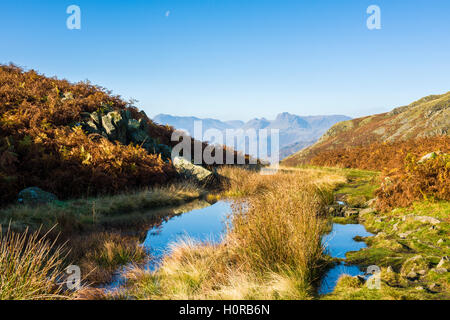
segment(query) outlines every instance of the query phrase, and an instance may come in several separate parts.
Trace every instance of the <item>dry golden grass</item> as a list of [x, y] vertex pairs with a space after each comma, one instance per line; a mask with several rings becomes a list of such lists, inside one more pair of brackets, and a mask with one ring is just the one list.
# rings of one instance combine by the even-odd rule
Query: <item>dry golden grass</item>
[[271, 176], [265, 176], [258, 173], [235, 168], [222, 168], [220, 173], [230, 179], [231, 184], [226, 196], [246, 197], [235, 204], [227, 235], [222, 243], [217, 245], [187, 241], [177, 244], [170, 255], [165, 257], [159, 270], [152, 273], [136, 268], [127, 272], [129, 294], [139, 299], [306, 299], [313, 297], [313, 283], [321, 266], [323, 255], [321, 240], [325, 227], [325, 219], [321, 216], [324, 200], [322, 193], [343, 181], [343, 177], [336, 173], [329, 173], [312, 169], [298, 170], [282, 170]]
[[102, 232], [78, 237], [68, 242], [72, 249], [70, 253], [70, 258], [77, 262], [81, 269], [83, 276], [83, 281], [90, 285], [94, 285], [103, 284], [111, 281], [113, 274], [122, 266], [132, 263], [141, 263], [147, 259], [147, 255], [144, 249], [139, 243], [139, 239], [136, 237], [126, 236], [119, 233], [105, 232]]
[[62, 247], [55, 246], [55, 244], [39, 236], [39, 232], [31, 234], [27, 232], [20, 234], [8, 230], [4, 236], [0, 226], [0, 300], [25, 300], [62, 299], [67, 297], [63, 295], [63, 288], [59, 282], [63, 271], [64, 252]]

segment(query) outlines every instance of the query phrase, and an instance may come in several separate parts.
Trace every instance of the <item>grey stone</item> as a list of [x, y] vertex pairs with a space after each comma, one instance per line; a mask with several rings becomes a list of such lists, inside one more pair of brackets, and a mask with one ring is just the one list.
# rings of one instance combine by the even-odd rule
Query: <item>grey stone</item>
[[97, 112], [90, 113], [84, 112], [82, 116], [83, 121], [82, 126], [87, 133], [95, 133], [101, 135], [112, 142], [117, 141], [125, 145], [132, 143], [140, 146], [147, 150], [147, 152], [154, 154], [160, 154], [164, 160], [170, 159], [172, 150], [169, 146], [158, 143], [148, 134], [149, 130], [148, 121], [145, 119], [140, 119], [138, 120], [133, 118], [129, 109], [125, 110], [115, 111], [111, 108], [106, 106], [107, 107], [102, 107], [102, 115]]
[[414, 280], [418, 279], [418, 274], [416, 272], [412, 271], [408, 273], [406, 277], [406, 278], [410, 280]]
[[408, 232], [400, 233], [399, 236], [400, 238], [404, 239], [406, 238], [414, 232], [411, 231], [406, 231]]
[[134, 119], [128, 119], [128, 121], [127, 126], [130, 131], [138, 131], [140, 128], [141, 123], [138, 120]]
[[397, 223], [393, 225], [393, 231], [398, 231], [399, 230], [398, 226], [399, 224], [397, 221]]
[[435, 283], [433, 283], [429, 285], [428, 288], [430, 291], [437, 292], [439, 289], [439, 285]]
[[436, 272], [434, 273], [440, 274], [444, 274], [448, 272], [449, 271], [445, 268], [434, 268], [436, 269], [432, 269]]
[[369, 207], [369, 208], [364, 209], [359, 212], [360, 215], [364, 215], [369, 214], [376, 213], [376, 210], [373, 208]]
[[101, 119], [100, 115], [96, 112], [92, 112], [94, 113], [91, 113], [90, 117], [92, 121], [96, 124], [96, 126], [100, 127], [101, 125]]
[[418, 274], [422, 275], [422, 276], [426, 274], [428, 272], [425, 270], [420, 270], [419, 269]]
[[418, 221], [422, 223], [432, 224], [433, 225], [437, 225], [441, 223], [441, 222], [439, 219], [427, 216], [410, 216], [410, 220], [411, 219], [415, 221]]
[[440, 261], [437, 266], [437, 268], [441, 268], [445, 267], [449, 265], [449, 258], [448, 256], [444, 256]]
[[101, 132], [98, 128], [94, 121], [93, 120], [89, 120], [85, 122], [84, 121], [82, 128], [83, 126], [83, 130], [90, 134], [96, 133], [97, 134], [101, 134]]
[[355, 209], [348, 209], [350, 210], [346, 210], [345, 213], [345, 217], [350, 217], [355, 216], [359, 214], [359, 211]]
[[37, 187], [32, 187], [22, 190], [18, 195], [18, 202], [22, 204], [29, 205], [36, 205], [48, 203], [53, 202], [58, 200], [57, 196], [51, 193], [43, 191], [43, 190]]
[[117, 138], [116, 133], [116, 129], [112, 122], [112, 118], [111, 118], [110, 114], [108, 114], [102, 117], [102, 126], [104, 130], [108, 136], [111, 140], [115, 140]]
[[185, 159], [181, 157], [177, 157], [173, 160], [173, 164], [176, 170], [183, 178], [187, 179], [191, 179], [196, 181], [205, 186], [212, 184], [215, 179], [215, 175], [210, 171], [200, 166], [195, 165]]
[[110, 141], [111, 140], [116, 140], [122, 143], [122, 144], [126, 144], [126, 133], [127, 129], [122, 117], [121, 113], [117, 112], [118, 111], [113, 111], [101, 117], [102, 125], [103, 129], [106, 133]]
[[376, 203], [377, 199], [375, 198], [373, 199], [372, 199], [366, 202], [366, 206], [369, 207], [374, 207]]
[[134, 144], [139, 145], [144, 144], [142, 143], [149, 142], [150, 140], [150, 138], [146, 132], [142, 130], [133, 130], [132, 132], [131, 130], [130, 136], [129, 134], [130, 139]]
[[387, 236], [388, 235], [384, 232], [380, 232], [374, 237], [379, 238], [383, 238]]
[[435, 152], [432, 152], [422, 157], [418, 162], [419, 163], [423, 163], [429, 160], [434, 159], [439, 155], [443, 153], [439, 151]]

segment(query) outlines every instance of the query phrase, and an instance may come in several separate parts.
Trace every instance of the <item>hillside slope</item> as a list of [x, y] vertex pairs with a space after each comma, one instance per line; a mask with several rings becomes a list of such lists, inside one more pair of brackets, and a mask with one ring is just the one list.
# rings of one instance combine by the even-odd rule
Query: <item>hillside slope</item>
[[160, 184], [175, 178], [176, 172], [171, 163], [160, 155], [169, 153], [170, 136], [173, 129], [155, 124], [135, 108], [103, 88], [84, 82], [73, 84], [67, 81], [43, 76], [34, 71], [25, 71], [13, 65], [0, 66], [0, 206], [15, 200], [19, 191], [29, 187], [38, 187], [55, 194], [61, 198], [68, 198], [121, 191], [138, 187]]
[[[13, 65], [0, 65], [0, 207], [17, 200], [18, 192], [26, 188], [37, 187], [55, 194], [61, 199], [65, 199], [114, 193], [168, 183], [175, 179], [183, 178], [171, 161], [171, 150], [179, 142], [170, 140], [175, 128], [156, 124], [141, 111], [104, 88], [84, 82], [74, 84], [64, 80], [46, 77], [33, 70], [25, 71]], [[208, 145], [204, 142], [202, 146], [203, 151]], [[192, 145], [195, 141], [189, 138]]]
[[395, 143], [416, 138], [423, 138], [446, 135], [449, 135], [450, 129], [450, 92], [440, 95], [431, 95], [414, 102], [407, 106], [400, 107], [395, 109], [390, 112], [346, 121], [338, 123], [332, 127], [320, 139], [317, 143], [283, 160], [283, 165], [290, 166], [294, 166], [308, 163], [315, 157], [321, 154], [335, 150], [366, 146], [376, 143]]

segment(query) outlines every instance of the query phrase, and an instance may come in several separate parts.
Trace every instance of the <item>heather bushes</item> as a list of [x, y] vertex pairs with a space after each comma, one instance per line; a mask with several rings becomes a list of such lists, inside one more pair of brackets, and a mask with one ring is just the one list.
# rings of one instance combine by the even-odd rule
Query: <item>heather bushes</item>
[[400, 169], [396, 169], [386, 172], [382, 186], [377, 192], [378, 200], [377, 206], [381, 209], [392, 209], [396, 207], [403, 207], [411, 205], [414, 201], [423, 199], [430, 200], [438, 199], [450, 201], [450, 155], [442, 154], [426, 161], [417, 161], [416, 157], [412, 155], [407, 156], [404, 167]]
[[317, 155], [311, 160], [311, 164], [321, 166], [335, 166], [347, 168], [354, 168], [366, 170], [375, 170], [380, 171], [385, 170], [389, 170], [403, 167], [405, 158], [410, 154], [420, 157], [430, 152], [437, 151], [450, 152], [450, 136], [438, 136], [433, 137], [414, 139], [389, 143], [375, 143], [368, 145], [359, 146], [351, 148], [330, 150], [322, 152]]
[[[333, 166], [383, 171], [383, 180], [382, 188], [377, 191], [379, 209], [385, 210], [412, 205], [415, 200], [432, 199], [450, 200], [450, 157], [444, 153], [450, 153], [450, 136], [437, 136], [390, 143], [375, 143], [370, 145], [324, 152], [318, 155], [312, 160], [312, 165]], [[418, 161], [422, 156], [435, 151], [442, 151], [441, 155], [426, 161]]]

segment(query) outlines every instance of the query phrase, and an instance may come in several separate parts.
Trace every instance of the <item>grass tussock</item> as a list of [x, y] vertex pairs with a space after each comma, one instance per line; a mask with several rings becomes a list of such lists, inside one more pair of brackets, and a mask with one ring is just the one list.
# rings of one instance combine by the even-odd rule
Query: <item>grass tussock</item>
[[60, 299], [65, 298], [62, 286], [59, 282], [63, 273], [63, 266], [65, 254], [63, 247], [58, 246], [44, 238], [40, 237], [39, 233], [30, 233], [26, 232], [21, 234], [15, 233], [9, 230], [4, 234], [0, 228], [0, 300], [27, 300]]
[[[318, 189], [331, 188], [343, 180], [338, 174], [314, 173], [310, 170], [301, 170], [279, 171], [276, 175], [268, 176], [233, 168], [222, 168], [221, 173], [230, 179], [231, 185], [227, 195], [239, 196], [246, 195], [245, 201], [236, 203], [233, 209], [233, 216], [229, 222], [229, 230], [223, 242], [218, 245], [200, 244], [187, 241], [176, 245], [169, 256], [165, 257], [160, 268], [155, 272], [149, 272], [136, 268], [128, 272], [128, 294], [139, 299], [308, 299], [313, 297], [314, 291], [312, 284], [317, 277], [322, 262], [323, 254], [321, 239], [326, 222], [322, 216], [323, 200]], [[323, 179], [320, 185], [312, 183], [311, 175], [319, 175]]]
[[134, 263], [138, 264], [143, 262], [148, 258], [144, 248], [140, 245], [138, 237], [125, 236], [118, 233], [102, 232], [72, 239], [69, 243], [73, 249], [70, 254], [70, 257], [79, 263], [85, 282], [90, 285], [102, 284], [111, 281], [113, 275], [119, 268], [128, 264]]

